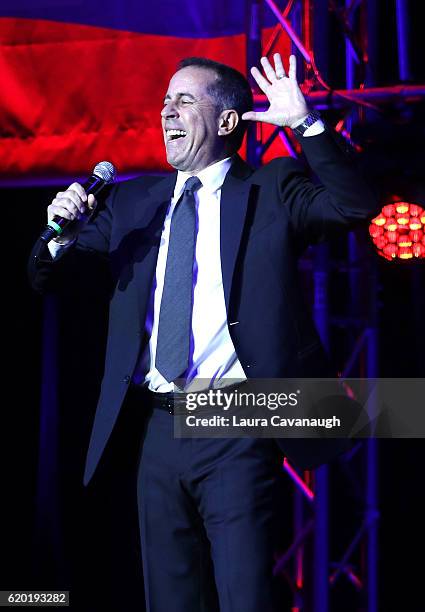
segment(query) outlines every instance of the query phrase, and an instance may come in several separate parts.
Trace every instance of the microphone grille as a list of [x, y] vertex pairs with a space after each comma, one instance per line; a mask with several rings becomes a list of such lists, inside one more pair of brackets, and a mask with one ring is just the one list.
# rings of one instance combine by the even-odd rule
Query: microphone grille
[[116, 170], [114, 166], [111, 162], [107, 161], [103, 161], [98, 163], [95, 167], [93, 171], [93, 175], [100, 177], [106, 183], [110, 183], [114, 182], [116, 175]]

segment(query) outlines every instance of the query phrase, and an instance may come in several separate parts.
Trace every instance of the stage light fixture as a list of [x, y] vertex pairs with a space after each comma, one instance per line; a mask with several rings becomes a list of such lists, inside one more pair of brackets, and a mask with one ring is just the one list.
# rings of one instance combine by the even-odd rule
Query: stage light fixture
[[416, 204], [399, 200], [385, 205], [377, 216], [370, 222], [369, 233], [379, 255], [388, 260], [394, 260], [425, 259], [425, 209]]

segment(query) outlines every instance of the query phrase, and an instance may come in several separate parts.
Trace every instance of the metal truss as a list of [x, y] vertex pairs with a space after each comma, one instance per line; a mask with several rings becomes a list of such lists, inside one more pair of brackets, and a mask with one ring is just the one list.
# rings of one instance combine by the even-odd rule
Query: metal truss
[[[293, 542], [275, 563], [274, 573], [285, 577], [292, 593], [292, 612], [330, 612], [334, 586], [345, 579], [347, 596], [358, 597], [359, 608], [368, 612], [378, 612], [378, 456], [377, 441], [372, 439], [360, 443], [334, 467], [323, 466], [314, 471], [301, 474], [285, 459], [283, 468], [294, 484]], [[377, 53], [375, 31], [378, 18], [378, 1], [373, 0], [287, 0], [282, 11], [273, 0], [251, 0], [249, 28], [247, 34], [247, 68], [258, 63], [261, 55], [271, 56], [281, 35], [287, 34], [293, 51], [304, 58], [302, 89], [310, 106], [321, 110], [340, 109], [343, 115], [336, 128], [350, 143], [353, 124], [366, 120], [370, 111], [380, 112], [383, 106], [394, 101], [409, 103], [425, 97], [425, 85], [406, 85], [410, 75], [407, 41], [407, 0], [396, 0], [397, 53], [400, 85], [375, 88], [372, 69]], [[376, 269], [369, 261], [366, 270], [361, 246], [353, 233], [348, 237], [348, 261], [344, 263], [351, 302], [351, 311], [342, 317], [331, 316], [327, 297], [330, 265], [327, 245], [317, 247], [310, 266], [313, 272], [315, 321], [325, 346], [329, 346], [330, 329], [333, 324], [346, 329], [353, 347], [341, 376], [374, 378], [378, 376], [378, 328], [377, 324]], [[345, 64], [346, 88], [334, 90], [327, 81], [329, 55], [327, 29], [330, 11], [336, 18], [345, 43]], [[277, 128], [264, 140], [259, 125], [250, 127], [247, 142], [247, 158], [252, 165], [259, 166], [272, 143], [280, 138], [291, 156], [298, 156], [299, 147], [290, 130]], [[331, 558], [331, 536], [334, 541], [338, 525], [330, 525], [329, 505], [335, 503], [335, 471], [341, 481], [339, 486], [349, 492], [353, 511], [344, 516], [345, 530], [341, 537], [338, 558]], [[274, 14], [277, 24], [267, 42], [261, 46], [262, 12], [267, 10]], [[261, 111], [269, 104], [252, 80], [254, 95], [254, 110]], [[363, 311], [358, 297], [362, 294], [368, 305], [367, 312]], [[364, 278], [370, 279], [365, 291]]]
[[[250, 21], [247, 38], [247, 67], [255, 65], [261, 55], [271, 56], [282, 34], [286, 34], [290, 39], [292, 51], [302, 56], [304, 63], [304, 77], [301, 87], [310, 106], [323, 111], [337, 109], [345, 111], [344, 116], [335, 128], [350, 141], [351, 125], [365, 119], [365, 111], [370, 110], [380, 113], [385, 105], [403, 102], [407, 104], [425, 99], [425, 84], [408, 85], [410, 74], [407, 27], [407, 0], [396, 0], [398, 69], [401, 83], [395, 86], [373, 87], [373, 67], [376, 48], [374, 41], [375, 28], [378, 17], [377, 6], [378, 0], [293, 0], [287, 0], [285, 7], [281, 12], [274, 0], [250, 0]], [[346, 52], [346, 89], [333, 89], [326, 79], [328, 59], [327, 31], [318, 35], [321, 29], [314, 24], [327, 22], [330, 12], [335, 15], [345, 40]], [[276, 129], [266, 143], [262, 142], [260, 129], [252, 129], [249, 135], [247, 157], [252, 164], [258, 165], [274, 140], [280, 138], [290, 154], [296, 157], [298, 146], [290, 131], [285, 129]], [[261, 16], [265, 10], [271, 11], [278, 22], [268, 41], [261, 47]], [[268, 106], [267, 98], [252, 80], [255, 110], [262, 111]]]

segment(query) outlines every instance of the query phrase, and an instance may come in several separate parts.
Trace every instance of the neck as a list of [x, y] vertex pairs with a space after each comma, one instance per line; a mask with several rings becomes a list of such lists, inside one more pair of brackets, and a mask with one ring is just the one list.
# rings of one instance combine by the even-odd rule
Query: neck
[[207, 168], [231, 156], [235, 153], [231, 153], [227, 151], [223, 151], [220, 155], [215, 158], [208, 163], [201, 165], [195, 169], [186, 170], [182, 170], [182, 172], [191, 176], [197, 175], [198, 173]]

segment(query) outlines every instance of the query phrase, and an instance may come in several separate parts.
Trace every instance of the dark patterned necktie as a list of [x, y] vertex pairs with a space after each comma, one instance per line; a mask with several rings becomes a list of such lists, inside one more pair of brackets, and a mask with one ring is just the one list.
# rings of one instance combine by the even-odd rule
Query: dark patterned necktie
[[155, 364], [156, 368], [169, 383], [182, 376], [188, 367], [189, 358], [193, 292], [193, 269], [196, 235], [196, 207], [194, 193], [203, 185], [197, 177], [191, 177], [186, 181], [184, 191], [173, 212], [171, 220], [169, 243], [160, 312]]

